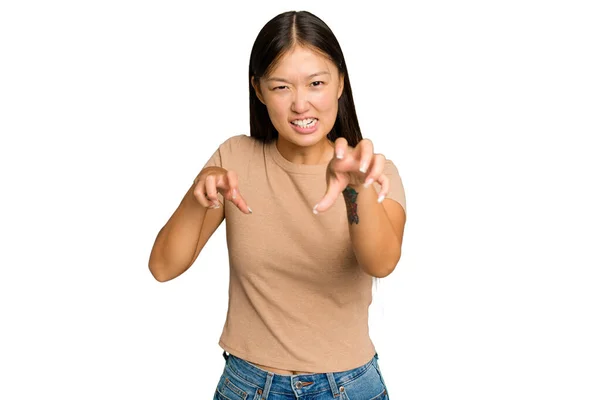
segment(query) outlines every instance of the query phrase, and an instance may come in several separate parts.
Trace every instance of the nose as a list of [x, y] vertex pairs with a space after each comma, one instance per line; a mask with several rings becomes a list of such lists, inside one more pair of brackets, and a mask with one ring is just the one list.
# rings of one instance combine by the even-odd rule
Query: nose
[[291, 108], [295, 113], [301, 114], [307, 112], [309, 107], [309, 102], [308, 100], [305, 92], [301, 90], [297, 90], [293, 98]]

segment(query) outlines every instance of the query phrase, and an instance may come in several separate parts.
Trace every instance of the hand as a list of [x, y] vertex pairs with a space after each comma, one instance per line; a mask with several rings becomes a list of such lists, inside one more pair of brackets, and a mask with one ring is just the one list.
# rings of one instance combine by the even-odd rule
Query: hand
[[227, 171], [226, 169], [218, 167], [208, 167], [203, 169], [194, 181], [195, 186], [193, 193], [198, 202], [203, 206], [207, 208], [213, 209], [221, 207], [217, 196], [217, 192], [221, 194], [225, 200], [229, 200], [243, 212], [249, 214], [252, 212], [239, 192], [237, 174], [233, 171]]
[[332, 206], [342, 191], [348, 186], [358, 189], [359, 186], [368, 187], [374, 182], [381, 184], [381, 190], [379, 194], [378, 202], [381, 203], [387, 194], [389, 189], [389, 179], [383, 174], [386, 158], [381, 154], [373, 154], [373, 143], [369, 139], [364, 139], [359, 142], [357, 146], [353, 148], [349, 146], [345, 138], [338, 138], [335, 142], [335, 155], [328, 165], [326, 173], [327, 189], [325, 195], [313, 209], [315, 213], [326, 211]]

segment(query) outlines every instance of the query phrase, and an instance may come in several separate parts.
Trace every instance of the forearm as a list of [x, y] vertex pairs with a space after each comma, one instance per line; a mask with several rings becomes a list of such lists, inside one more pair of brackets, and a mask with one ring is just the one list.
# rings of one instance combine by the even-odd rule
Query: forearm
[[400, 258], [401, 253], [400, 244], [387, 214], [382, 204], [377, 202], [378, 194], [372, 185], [365, 189], [361, 184], [356, 186], [348, 186], [343, 192], [348, 214], [348, 221], [351, 240], [354, 252], [358, 262], [368, 275], [379, 277], [385, 277], [394, 269]]
[[157, 280], [164, 281], [171, 279], [183, 273], [190, 265], [195, 254], [207, 208], [198, 203], [193, 194], [194, 185], [192, 185], [169, 220], [158, 234], [151, 252], [149, 263], [150, 271]]

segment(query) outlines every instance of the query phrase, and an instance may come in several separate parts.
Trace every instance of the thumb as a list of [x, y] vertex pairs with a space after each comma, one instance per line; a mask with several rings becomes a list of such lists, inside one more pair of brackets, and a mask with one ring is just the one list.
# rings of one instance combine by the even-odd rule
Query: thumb
[[312, 212], [316, 214], [326, 211], [334, 204], [342, 190], [346, 185], [338, 179], [332, 178], [329, 182], [326, 192], [323, 198], [315, 205]]

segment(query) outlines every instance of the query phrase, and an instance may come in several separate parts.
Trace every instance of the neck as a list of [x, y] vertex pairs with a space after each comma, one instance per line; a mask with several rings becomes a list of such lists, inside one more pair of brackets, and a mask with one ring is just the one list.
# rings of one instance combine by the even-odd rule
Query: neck
[[333, 157], [334, 149], [334, 145], [330, 140], [325, 137], [317, 143], [311, 146], [299, 146], [284, 139], [278, 137], [276, 145], [282, 156], [292, 163], [308, 165], [312, 165], [327, 164]]

